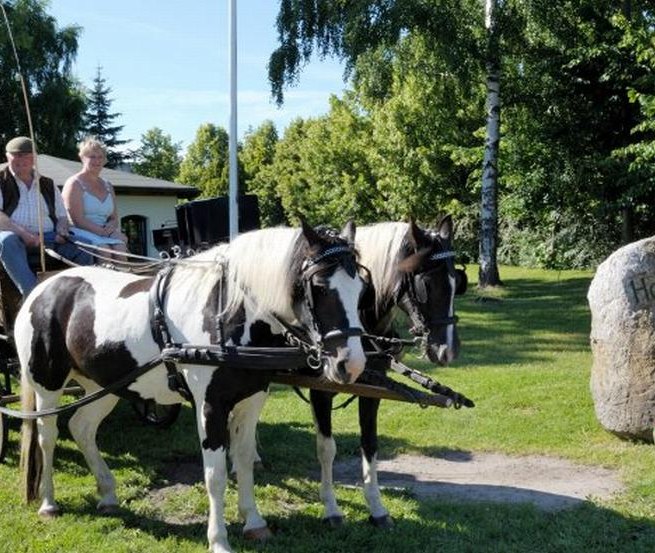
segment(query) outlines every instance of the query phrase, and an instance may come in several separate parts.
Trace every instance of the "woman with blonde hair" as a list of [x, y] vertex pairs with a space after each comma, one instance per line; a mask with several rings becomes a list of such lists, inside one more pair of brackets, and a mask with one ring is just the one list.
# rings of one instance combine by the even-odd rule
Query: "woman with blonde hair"
[[78, 147], [79, 156], [83, 166], [81, 171], [73, 175], [66, 181], [62, 193], [65, 205], [71, 222], [73, 226], [70, 230], [71, 234], [85, 242], [104, 247], [123, 253], [127, 251], [127, 238], [121, 231], [116, 207], [115, 194], [110, 182], [99, 176], [107, 160], [106, 149], [103, 143], [94, 137], [88, 137], [81, 142]]

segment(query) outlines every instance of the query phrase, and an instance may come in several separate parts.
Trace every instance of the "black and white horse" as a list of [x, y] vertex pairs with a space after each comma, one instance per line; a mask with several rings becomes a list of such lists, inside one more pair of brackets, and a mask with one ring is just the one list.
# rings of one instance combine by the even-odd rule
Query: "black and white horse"
[[[343, 234], [317, 232], [303, 224], [302, 230], [278, 228], [255, 231], [176, 264], [167, 283], [163, 305], [164, 319], [174, 343], [211, 344], [216, 336], [219, 305], [225, 306], [221, 318], [228, 343], [248, 345], [270, 344], [273, 331], [278, 332], [280, 321], [298, 328], [314, 346], [321, 345], [320, 368], [325, 378], [338, 382], [354, 381], [364, 369], [365, 359], [360, 337], [361, 325], [357, 307], [364, 284], [357, 273], [353, 247], [354, 225], [347, 225]], [[67, 381], [74, 378], [89, 394], [107, 386], [161, 354], [151, 329], [153, 279], [89, 267], [66, 270], [41, 284], [29, 295], [16, 320], [14, 334], [22, 372], [23, 411], [43, 410], [57, 406]], [[266, 535], [266, 523], [255, 507], [252, 462], [255, 455], [254, 434], [260, 399], [269, 382], [261, 372], [181, 363], [178, 367], [195, 405], [210, 509], [207, 534], [212, 553], [230, 552], [224, 518], [224, 493], [226, 485], [226, 449], [233, 431], [235, 438], [232, 451], [238, 465], [239, 511], [245, 521], [244, 532], [257, 536]], [[56, 417], [47, 417], [23, 424], [22, 465], [26, 475], [26, 498], [42, 498], [39, 513], [47, 517], [58, 513], [53, 484], [53, 457], [57, 433]], [[77, 409], [68, 426], [96, 479], [100, 495], [99, 510], [112, 510], [117, 504], [114, 478], [96, 446], [97, 427], [119, 401], [114, 394]], [[159, 365], [130, 384], [125, 392], [163, 404], [180, 403], [182, 396], [169, 388], [166, 367]]]
[[[455, 269], [452, 245], [453, 225], [451, 217], [447, 215], [435, 230], [423, 230], [413, 223], [382, 223], [358, 228], [356, 241], [361, 263], [369, 269], [375, 297], [363, 303], [360, 315], [368, 333], [380, 336], [390, 336], [398, 307], [407, 314], [413, 325], [412, 333], [423, 336], [426, 356], [433, 362], [445, 366], [458, 356], [459, 346], [454, 305], [455, 295], [466, 289], [466, 274], [460, 269]], [[386, 527], [392, 525], [392, 520], [381, 499], [376, 469], [378, 445], [377, 418], [380, 399], [359, 397], [359, 411], [364, 495], [370, 512], [370, 520], [375, 526]], [[317, 453], [321, 466], [321, 481], [320, 496], [323, 502], [325, 519], [333, 526], [343, 522], [343, 515], [337, 504], [333, 486], [333, 463], [336, 453], [336, 445], [332, 433], [331, 413], [334, 394], [311, 389], [310, 396], [317, 433]]]

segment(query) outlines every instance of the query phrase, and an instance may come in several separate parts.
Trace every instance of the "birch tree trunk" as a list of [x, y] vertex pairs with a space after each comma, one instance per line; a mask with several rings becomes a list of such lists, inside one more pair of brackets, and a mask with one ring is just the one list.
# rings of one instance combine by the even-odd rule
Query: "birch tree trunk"
[[478, 286], [501, 285], [497, 264], [497, 227], [498, 223], [497, 204], [498, 156], [500, 137], [500, 78], [499, 47], [495, 17], [497, 0], [485, 0], [485, 24], [488, 38], [487, 61], [487, 121], [481, 195], [481, 224], [479, 248], [480, 262]]

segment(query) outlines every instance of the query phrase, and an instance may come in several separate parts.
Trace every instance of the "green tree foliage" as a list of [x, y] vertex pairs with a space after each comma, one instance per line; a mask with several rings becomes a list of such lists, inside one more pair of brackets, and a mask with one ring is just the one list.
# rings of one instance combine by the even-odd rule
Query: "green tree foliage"
[[181, 143], [174, 143], [170, 135], [165, 133], [160, 129], [156, 127], [145, 132], [141, 138], [141, 145], [132, 154], [133, 164], [133, 168], [136, 173], [145, 176], [171, 181], [175, 180], [179, 172], [181, 161]]
[[423, 36], [406, 36], [392, 49], [379, 49], [359, 59], [354, 85], [359, 111], [368, 116], [371, 136], [368, 158], [373, 174], [372, 189], [379, 194], [375, 217], [397, 219], [411, 215], [427, 223], [434, 223], [441, 212], [446, 211], [458, 215], [464, 205], [476, 201], [479, 188], [482, 140], [473, 134], [482, 124], [484, 117], [484, 99], [481, 85], [477, 95], [452, 74], [439, 56], [431, 51]]
[[275, 152], [279, 139], [277, 131], [272, 121], [266, 120], [257, 129], [251, 130], [246, 134], [240, 154], [240, 161], [243, 168], [243, 176], [246, 192], [257, 195], [259, 204], [261, 225], [266, 226], [273, 226], [286, 223], [286, 219], [277, 187], [277, 180], [274, 173], [271, 169], [275, 158]]
[[[333, 104], [327, 117], [296, 122], [279, 142], [271, 173], [288, 217], [310, 209], [316, 219], [336, 223], [349, 208], [361, 219], [403, 217], [411, 212], [429, 223], [441, 210], [455, 212], [468, 247], [477, 239], [485, 98], [485, 39], [482, 1], [449, 3], [439, 0], [375, 0], [322, 2], [283, 0], [278, 19], [280, 46], [270, 59], [269, 74], [275, 96], [281, 102], [285, 85], [292, 85], [311, 55], [336, 55], [345, 60], [352, 79], [353, 93], [341, 99], [341, 117]], [[655, 225], [653, 158], [655, 71], [653, 60], [655, 20], [652, 3], [641, 0], [562, 0], [504, 0], [499, 6], [497, 21], [503, 96], [503, 137], [499, 152], [499, 261], [555, 267], [592, 266], [624, 240], [654, 234]], [[348, 191], [343, 174], [365, 183], [355, 201]], [[347, 156], [354, 166], [343, 170], [338, 163]], [[346, 111], [364, 132], [353, 132]]]
[[[81, 88], [71, 75], [71, 66], [77, 53], [80, 28], [76, 26], [58, 27], [55, 19], [47, 13], [47, 3], [40, 0], [15, 0], [4, 4], [14, 37], [23, 77], [27, 85], [33, 124], [40, 152], [75, 160], [77, 139], [85, 107], [85, 98]], [[4, 145], [12, 136], [29, 134], [28, 121], [17, 66], [4, 19], [0, 25], [0, 142]]]
[[205, 123], [198, 128], [194, 141], [188, 148], [186, 155], [180, 166], [179, 177], [180, 182], [189, 185], [194, 186], [202, 190], [201, 197], [207, 198], [226, 194], [228, 189], [229, 164], [228, 135], [227, 130], [209, 123]]
[[[637, 104], [630, 102], [630, 90], [652, 81], [653, 71], [638, 61], [635, 50], [624, 43], [624, 32], [616, 22], [627, 4], [600, 0], [579, 0], [554, 3], [533, 0], [529, 2], [516, 2], [511, 13], [522, 30], [522, 42], [517, 40], [515, 50], [506, 56], [504, 71], [506, 75], [504, 119], [505, 133], [502, 171], [508, 188], [504, 207], [505, 226], [518, 238], [515, 249], [511, 247], [512, 235], [506, 236], [505, 252], [522, 250], [535, 254], [534, 263], [552, 267], [594, 263], [622, 241], [655, 232], [655, 219], [651, 206], [652, 191], [640, 175], [630, 172], [628, 161], [614, 155], [638, 140], [631, 130], [649, 116]], [[633, 2], [632, 25], [653, 36], [652, 9], [648, 3]]]
[[376, 193], [367, 156], [370, 139], [370, 128], [366, 120], [354, 111], [348, 101], [331, 97], [329, 115], [305, 121], [297, 119], [287, 130], [277, 149], [272, 171], [277, 180], [279, 192], [287, 217], [295, 223], [300, 215], [316, 223], [341, 224], [350, 217], [356, 216], [359, 222], [371, 221], [375, 216], [374, 200]]
[[127, 156], [116, 148], [129, 141], [119, 139], [119, 135], [123, 128], [123, 125], [114, 125], [113, 122], [122, 114], [109, 112], [113, 101], [110, 97], [111, 88], [106, 85], [106, 81], [102, 75], [102, 68], [98, 65], [96, 75], [93, 81], [93, 87], [88, 93], [88, 103], [85, 118], [83, 131], [85, 135], [94, 136], [104, 143], [108, 151], [108, 156], [107, 166], [111, 168], [117, 167]]
[[309, 215], [314, 221], [339, 224], [350, 215], [359, 222], [404, 218], [411, 215], [429, 224], [434, 223], [444, 211], [459, 214], [478, 195], [482, 140], [473, 134], [482, 125], [484, 110], [482, 88], [473, 101], [469, 100], [468, 87], [451, 73], [441, 58], [430, 50], [423, 36], [406, 36], [393, 48], [377, 48], [362, 56], [357, 63], [354, 90], [341, 99], [332, 98], [329, 113], [324, 117], [297, 122], [289, 128], [278, 145], [271, 173], [288, 216], [294, 219], [301, 214]]
[[313, 0], [281, 0], [277, 23], [280, 45], [272, 55], [269, 64], [269, 78], [274, 96], [282, 103], [284, 87], [296, 82], [303, 66], [315, 53], [322, 57], [333, 55], [345, 60], [348, 73], [355, 68], [360, 57], [379, 48], [393, 48], [404, 35], [421, 35], [428, 41], [430, 50], [436, 53], [452, 71], [466, 79], [482, 59], [482, 9], [477, 0], [462, 0], [458, 2], [415, 0], [335, 0], [328, 2], [317, 2]]
[[[494, 73], [488, 82], [494, 81], [497, 89], [499, 33], [488, 33], [494, 40], [486, 40], [482, 5], [474, 0], [456, 2], [415, 0], [376, 0], [320, 2], [309, 0], [282, 0], [277, 21], [280, 47], [272, 54], [269, 65], [269, 77], [274, 95], [279, 103], [283, 98], [283, 86], [296, 82], [301, 67], [315, 51], [321, 56], [333, 54], [345, 59], [348, 73], [354, 70], [356, 82], [361, 80], [358, 70], [362, 61], [370, 61], [372, 56], [377, 56], [379, 61], [375, 64], [382, 77], [373, 79], [375, 94], [383, 98], [390, 94], [395, 96], [394, 82], [403, 81], [383, 69], [384, 61], [390, 62], [399, 55], [398, 46], [407, 40], [411, 43], [420, 41], [429, 58], [439, 60], [439, 73], [430, 75], [432, 81], [457, 77], [463, 83], [482, 82], [481, 70], [491, 58], [487, 55], [493, 43], [494, 63], [486, 66], [488, 70], [493, 66]], [[400, 153], [404, 146], [393, 141], [405, 142], [406, 156], [393, 158], [387, 167], [396, 162], [395, 179], [391, 170], [385, 179], [377, 181], [382, 196], [388, 198], [388, 211], [394, 214], [400, 212], [423, 216], [428, 198], [433, 195], [426, 185], [429, 180], [433, 188], [439, 179], [427, 177], [436, 164], [424, 161], [430, 156], [429, 142], [419, 145], [412, 142], [414, 128], [407, 126], [411, 138], [405, 141], [401, 135], [386, 136], [392, 153]], [[497, 161], [500, 136], [497, 132], [487, 142], [486, 176], [484, 184], [480, 256], [481, 262], [480, 285], [500, 284], [496, 262], [497, 190]], [[497, 115], [500, 106], [497, 101], [490, 111]], [[438, 158], [444, 152], [437, 150], [433, 157]], [[399, 121], [388, 121], [396, 129]], [[489, 131], [498, 131], [496, 126], [489, 126]], [[396, 110], [395, 115], [402, 120], [402, 114]], [[441, 128], [433, 128], [432, 133], [438, 133]], [[426, 177], [417, 182], [416, 175]]]
[[641, 15], [649, 16], [648, 25], [622, 14], [615, 17], [614, 22], [624, 32], [621, 46], [635, 53], [637, 63], [646, 68], [645, 75], [640, 80], [632, 82], [628, 89], [629, 100], [638, 106], [643, 118], [633, 129], [632, 143], [614, 153], [617, 157], [628, 161], [630, 171], [636, 179], [646, 195], [655, 188], [655, 31], [655, 14], [651, 12], [641, 12]]

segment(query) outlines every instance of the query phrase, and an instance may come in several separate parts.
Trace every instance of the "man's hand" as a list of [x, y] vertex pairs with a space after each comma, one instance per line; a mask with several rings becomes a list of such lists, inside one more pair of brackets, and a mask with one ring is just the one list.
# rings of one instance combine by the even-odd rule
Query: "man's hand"
[[57, 220], [55, 242], [59, 244], [63, 244], [69, 236], [69, 226], [67, 218], [61, 218]]
[[40, 245], [40, 241], [38, 235], [29, 232], [29, 231], [24, 230], [20, 233], [20, 237], [28, 248], [38, 248]]

